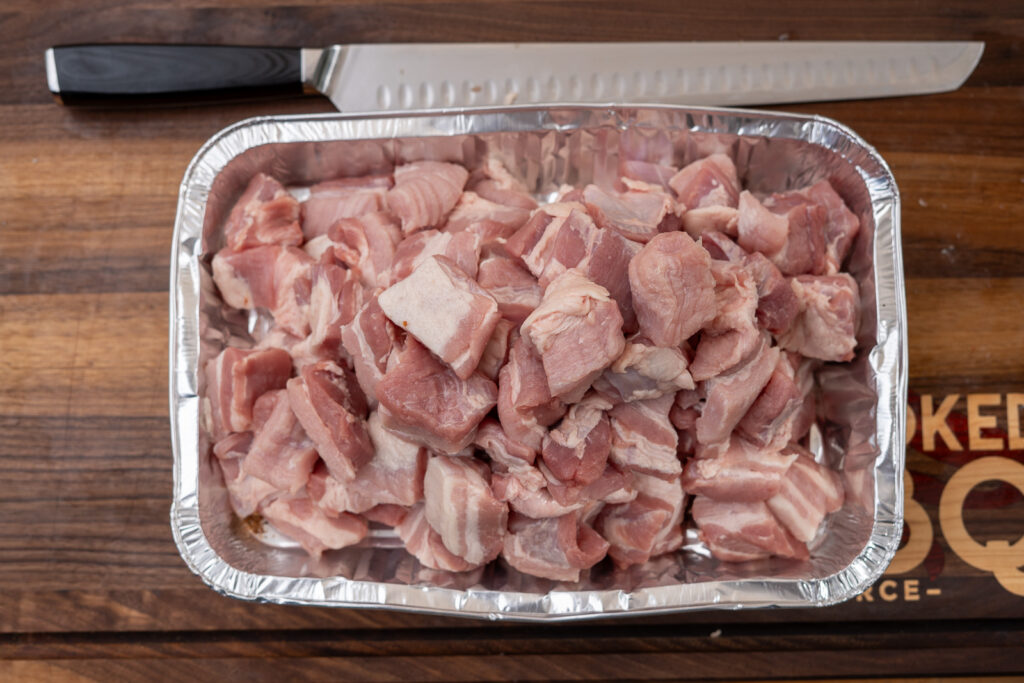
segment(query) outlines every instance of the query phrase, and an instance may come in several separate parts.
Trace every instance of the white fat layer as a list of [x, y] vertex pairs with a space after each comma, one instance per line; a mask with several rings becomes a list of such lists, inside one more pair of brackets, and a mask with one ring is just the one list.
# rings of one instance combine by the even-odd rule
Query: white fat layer
[[474, 294], [455, 285], [433, 257], [418, 266], [410, 276], [384, 291], [379, 297], [379, 303], [386, 316], [399, 327], [410, 333], [434, 353], [443, 358], [450, 354], [445, 353], [448, 346], [456, 337], [460, 323], [471, 314]]
[[372, 411], [367, 421], [369, 435], [375, 449], [374, 464], [378, 468], [394, 472], [414, 467], [421, 446], [401, 438], [397, 435], [384, 427], [378, 411]]

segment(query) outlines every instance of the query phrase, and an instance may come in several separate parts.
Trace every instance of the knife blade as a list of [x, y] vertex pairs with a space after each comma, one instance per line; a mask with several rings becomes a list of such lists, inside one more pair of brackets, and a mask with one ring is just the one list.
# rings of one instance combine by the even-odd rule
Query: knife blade
[[658, 103], [716, 106], [743, 106], [928, 94], [958, 89], [976, 67], [984, 48], [983, 42], [783, 42], [374, 44], [335, 45], [324, 49], [181, 45], [80, 45], [52, 47], [45, 53], [48, 88], [64, 103], [163, 101], [293, 95], [302, 91], [326, 94], [341, 112], [355, 112], [552, 103]]

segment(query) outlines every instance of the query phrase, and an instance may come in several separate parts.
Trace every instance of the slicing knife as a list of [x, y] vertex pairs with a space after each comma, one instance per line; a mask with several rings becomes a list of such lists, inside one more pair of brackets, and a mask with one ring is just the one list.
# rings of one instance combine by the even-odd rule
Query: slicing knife
[[974, 70], [985, 47], [982, 42], [780, 42], [359, 44], [320, 48], [125, 44], [57, 46], [45, 51], [48, 87], [64, 104], [161, 102], [180, 103], [206, 99], [323, 93], [343, 112], [356, 112], [558, 103], [660, 103], [699, 106], [740, 106], [901, 96], [957, 90]]

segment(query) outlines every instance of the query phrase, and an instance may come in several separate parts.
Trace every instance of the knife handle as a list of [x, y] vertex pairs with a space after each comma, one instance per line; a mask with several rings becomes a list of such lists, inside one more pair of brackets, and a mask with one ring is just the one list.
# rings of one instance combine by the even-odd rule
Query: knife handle
[[300, 48], [225, 46], [130, 44], [56, 46], [46, 51], [46, 66], [49, 89], [62, 103], [70, 105], [90, 104], [113, 105], [119, 104], [172, 103], [295, 95], [303, 93]]

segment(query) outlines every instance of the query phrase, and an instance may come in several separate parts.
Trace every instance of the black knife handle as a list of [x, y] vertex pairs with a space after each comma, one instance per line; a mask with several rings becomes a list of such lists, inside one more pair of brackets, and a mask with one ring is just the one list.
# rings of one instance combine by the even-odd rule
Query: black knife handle
[[226, 46], [127, 44], [57, 46], [46, 52], [49, 89], [65, 104], [126, 104], [187, 102], [302, 94], [300, 48]]

